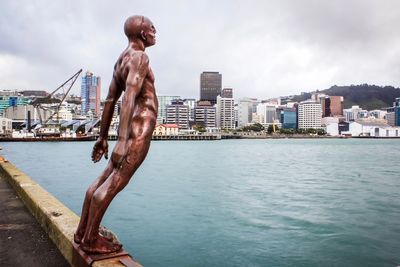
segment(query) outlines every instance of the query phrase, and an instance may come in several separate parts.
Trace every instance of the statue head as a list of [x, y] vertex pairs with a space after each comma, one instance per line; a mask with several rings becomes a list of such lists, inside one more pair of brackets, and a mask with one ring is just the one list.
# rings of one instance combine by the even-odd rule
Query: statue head
[[124, 25], [124, 31], [129, 40], [130, 41], [141, 40], [146, 48], [153, 45], [157, 42], [155, 36], [156, 30], [152, 22], [147, 17], [135, 15], [136, 16], [132, 16], [127, 19]]

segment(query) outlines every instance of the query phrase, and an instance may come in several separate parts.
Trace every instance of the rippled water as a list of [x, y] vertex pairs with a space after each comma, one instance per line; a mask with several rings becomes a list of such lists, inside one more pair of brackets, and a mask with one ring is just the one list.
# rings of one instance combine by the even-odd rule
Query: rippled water
[[[250, 140], [153, 142], [148, 157], [131, 182], [115, 199], [106, 214], [104, 224], [117, 233], [127, 249], [145, 266], [399, 266], [400, 260], [400, 140], [357, 140], [345, 139], [301, 140], [287, 139], [283, 140]], [[90, 163], [90, 154], [93, 143], [78, 142], [74, 143], [1, 143], [5, 156], [73, 210], [80, 215], [81, 205], [86, 188], [105, 166], [105, 161], [96, 164]]]

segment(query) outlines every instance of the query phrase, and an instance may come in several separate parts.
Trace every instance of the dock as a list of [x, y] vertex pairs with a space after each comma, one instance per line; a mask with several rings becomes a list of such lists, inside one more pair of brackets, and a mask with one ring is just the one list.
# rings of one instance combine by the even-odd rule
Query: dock
[[0, 156], [0, 224], [0, 235], [1, 239], [0, 254], [0, 260], [1, 266], [70, 266], [85, 267], [91, 266], [96, 267], [142, 267], [130, 254], [124, 250], [114, 253], [97, 255], [84, 253], [73, 240], [73, 235], [79, 222], [79, 217], [62, 203], [24, 173], [5, 159]]

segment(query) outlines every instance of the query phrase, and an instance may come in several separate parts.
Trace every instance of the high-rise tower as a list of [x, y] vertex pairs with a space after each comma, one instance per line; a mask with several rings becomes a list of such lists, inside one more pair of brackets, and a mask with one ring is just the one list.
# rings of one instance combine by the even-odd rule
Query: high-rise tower
[[81, 90], [81, 108], [82, 114], [87, 114], [90, 110], [96, 117], [100, 117], [100, 102], [101, 82], [101, 78], [97, 76], [94, 76], [92, 72], [88, 71], [84, 74], [86, 75], [82, 77]]
[[216, 104], [218, 95], [221, 95], [222, 81], [222, 76], [223, 75], [218, 72], [203, 72], [200, 76], [200, 100], [210, 101], [212, 105]]

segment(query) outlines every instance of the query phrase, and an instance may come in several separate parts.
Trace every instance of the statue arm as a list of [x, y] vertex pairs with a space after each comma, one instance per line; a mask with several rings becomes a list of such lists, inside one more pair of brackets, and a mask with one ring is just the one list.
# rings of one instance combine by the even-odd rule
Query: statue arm
[[111, 82], [108, 94], [105, 103], [102, 115], [101, 123], [100, 134], [99, 138], [103, 139], [107, 139], [109, 129], [113, 115], [115, 105], [117, 101], [121, 95], [121, 90], [118, 90], [115, 79], [113, 78]]
[[97, 163], [101, 158], [104, 155], [107, 160], [108, 158], [108, 145], [107, 141], [109, 128], [111, 123], [115, 105], [117, 101], [121, 95], [121, 90], [119, 90], [115, 80], [114, 77], [111, 82], [108, 94], [105, 103], [102, 115], [100, 129], [100, 135], [93, 148], [92, 155], [92, 160]]

